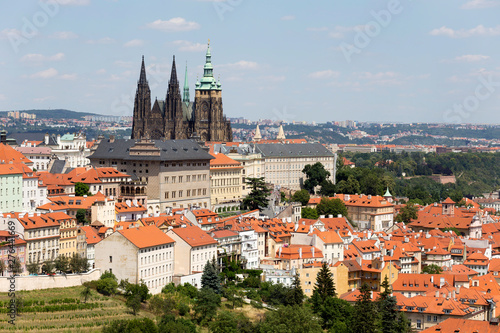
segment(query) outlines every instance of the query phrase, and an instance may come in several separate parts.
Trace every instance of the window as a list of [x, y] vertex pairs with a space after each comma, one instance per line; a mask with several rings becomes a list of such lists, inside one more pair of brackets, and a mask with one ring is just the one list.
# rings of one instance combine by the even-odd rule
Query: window
[[417, 326], [416, 324], [417, 329], [421, 329], [422, 327], [421, 328], [422, 324], [421, 326], [421, 320], [419, 319], [417, 319]]
[[112, 256], [109, 256], [109, 263], [112, 263]]

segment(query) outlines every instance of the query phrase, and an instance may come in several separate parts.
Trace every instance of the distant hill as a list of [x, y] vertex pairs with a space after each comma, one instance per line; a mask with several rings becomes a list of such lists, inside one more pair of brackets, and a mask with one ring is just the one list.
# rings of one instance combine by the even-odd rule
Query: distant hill
[[[79, 112], [63, 109], [53, 109], [49, 110], [16, 110], [16, 111], [29, 113], [32, 114], [36, 114], [37, 119], [46, 119], [50, 118], [55, 119], [68, 119], [83, 120], [83, 117], [89, 115], [99, 115], [94, 113]], [[0, 117], [6, 117], [9, 111], [0, 111]]]

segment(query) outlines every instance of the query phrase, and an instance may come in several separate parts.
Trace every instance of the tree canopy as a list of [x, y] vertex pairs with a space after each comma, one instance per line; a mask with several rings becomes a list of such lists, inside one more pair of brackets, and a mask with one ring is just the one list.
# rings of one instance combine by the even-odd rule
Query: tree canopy
[[271, 191], [265, 184], [264, 177], [258, 178], [246, 178], [246, 186], [250, 187], [251, 189], [250, 193], [243, 199], [242, 204], [243, 208], [251, 210], [259, 209], [259, 210], [268, 206], [268, 197]]
[[312, 165], [307, 165], [303, 168], [302, 172], [306, 175], [307, 178], [304, 183], [304, 187], [310, 194], [315, 194], [315, 187], [321, 184], [325, 181], [331, 176], [330, 172], [326, 170], [321, 162], [317, 162]]

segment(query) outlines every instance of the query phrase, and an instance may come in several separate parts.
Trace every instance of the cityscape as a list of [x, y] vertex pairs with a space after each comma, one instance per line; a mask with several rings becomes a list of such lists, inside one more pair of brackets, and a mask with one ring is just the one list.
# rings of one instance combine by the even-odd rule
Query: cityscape
[[9, 5], [9, 15], [0, 24], [0, 67], [4, 73], [0, 88], [0, 331], [71, 332], [307, 332], [364, 333], [456, 332], [500, 333], [500, 135], [498, 42], [500, 31], [497, 21], [500, 0], [475, 0], [436, 4], [398, 0], [335, 4], [325, 1], [306, 3], [201, 0], [137, 3], [84, 0], [45, 0]]

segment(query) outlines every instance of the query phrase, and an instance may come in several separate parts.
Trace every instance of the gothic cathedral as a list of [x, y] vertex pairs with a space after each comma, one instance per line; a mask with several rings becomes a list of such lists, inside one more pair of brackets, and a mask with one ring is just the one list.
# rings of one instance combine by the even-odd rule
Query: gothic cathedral
[[204, 76], [195, 84], [195, 95], [194, 102], [190, 102], [187, 74], [187, 66], [186, 68], [183, 94], [182, 99], [176, 71], [175, 56], [173, 60], [170, 79], [165, 101], [156, 100], [151, 108], [151, 97], [149, 85], [146, 76], [145, 65], [143, 56], [140, 76], [137, 87], [134, 105], [132, 135], [132, 139], [181, 139], [198, 138], [204, 141], [213, 141], [232, 142], [232, 131], [230, 123], [223, 114], [221, 91], [221, 83], [216, 81], [213, 75], [213, 67], [211, 63], [211, 54], [208, 46], [204, 68]]

